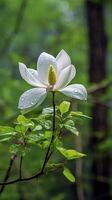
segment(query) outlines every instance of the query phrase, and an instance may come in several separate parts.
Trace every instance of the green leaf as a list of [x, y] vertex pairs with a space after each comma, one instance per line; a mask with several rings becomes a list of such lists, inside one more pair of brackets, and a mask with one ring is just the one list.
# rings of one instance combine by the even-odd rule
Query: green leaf
[[21, 144], [13, 144], [15, 145], [11, 145], [9, 150], [11, 154], [16, 154], [20, 155], [25, 156], [28, 151], [29, 153], [29, 148], [24, 146], [21, 146]]
[[45, 141], [44, 141], [38, 145], [43, 149], [48, 148], [49, 144], [49, 141], [47, 140]]
[[46, 167], [46, 170], [49, 171], [54, 171], [60, 168], [63, 168], [64, 164], [65, 163], [48, 163]]
[[27, 120], [24, 115], [19, 115], [17, 118], [17, 122], [20, 122], [18, 123], [23, 124], [27, 122]]
[[83, 114], [83, 113], [78, 111], [76, 112], [72, 112], [74, 111], [70, 112], [70, 116], [71, 115], [75, 117], [78, 117], [83, 118], [92, 119], [92, 118], [88, 116]]
[[0, 139], [0, 143], [1, 142], [9, 141], [11, 138], [12, 137], [7, 137], [7, 138]]
[[48, 130], [51, 129], [52, 125], [52, 121], [48, 120], [46, 120], [43, 125], [44, 125], [44, 128]]
[[0, 138], [2, 136], [13, 136], [17, 134], [17, 132], [12, 132], [8, 133], [0, 134]]
[[61, 113], [62, 116], [63, 114], [68, 112], [70, 107], [70, 102], [66, 101], [64, 101], [59, 105], [59, 109]]
[[69, 181], [74, 182], [75, 182], [75, 178], [73, 174], [71, 172], [67, 167], [64, 167], [63, 174]]
[[[52, 114], [53, 112], [53, 107], [46, 107], [48, 108], [44, 108], [42, 111], [42, 115], [45, 114]], [[55, 109], [56, 110], [59, 108], [56, 106]]]
[[20, 144], [15, 144], [11, 145], [9, 150], [11, 154], [14, 154], [18, 152], [19, 150]]
[[59, 152], [69, 160], [80, 158], [84, 156], [86, 156], [86, 155], [76, 151], [77, 150], [70, 149], [66, 149], [62, 147], [56, 147]]
[[27, 135], [27, 143], [31, 144], [35, 144], [40, 140], [39, 136], [34, 134], [29, 134], [31, 135]]
[[29, 128], [33, 128], [34, 127], [34, 123], [29, 119], [28, 119], [24, 116], [23, 115], [19, 115], [17, 118], [17, 122], [22, 125]]
[[4, 142], [10, 140], [12, 137], [13, 136], [17, 134], [17, 132], [15, 132], [14, 128], [6, 126], [0, 126], [0, 142]]
[[42, 126], [40, 124], [36, 126], [33, 130], [33, 131], [37, 131], [42, 130]]
[[50, 139], [52, 136], [52, 132], [50, 131], [45, 131], [44, 136], [46, 139]]
[[74, 121], [73, 120], [69, 120], [64, 124], [64, 128], [68, 130], [74, 134], [78, 136], [79, 134], [79, 133], [75, 127]]
[[25, 134], [28, 129], [29, 128], [23, 125], [19, 124], [15, 126], [15, 129], [18, 133]]
[[51, 107], [47, 107], [49, 108], [44, 108], [42, 112], [42, 114], [52, 114], [53, 112], [53, 108]]
[[14, 128], [6, 126], [0, 126], [0, 136], [7, 135], [13, 135], [17, 133], [15, 131]]

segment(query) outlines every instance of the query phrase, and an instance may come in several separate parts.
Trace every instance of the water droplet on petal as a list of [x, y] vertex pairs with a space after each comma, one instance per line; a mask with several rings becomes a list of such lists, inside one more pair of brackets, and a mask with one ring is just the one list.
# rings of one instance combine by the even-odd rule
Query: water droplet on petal
[[76, 90], [75, 88], [74, 92], [78, 92], [77, 88]]
[[22, 96], [21, 101], [24, 101], [24, 98]]

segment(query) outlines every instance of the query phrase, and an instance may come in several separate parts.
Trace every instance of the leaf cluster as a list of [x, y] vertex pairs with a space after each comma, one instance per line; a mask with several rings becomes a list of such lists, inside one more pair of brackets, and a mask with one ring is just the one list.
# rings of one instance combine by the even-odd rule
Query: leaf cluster
[[72, 149], [68, 149], [64, 147], [62, 134], [71, 133], [77, 136], [78, 136], [79, 133], [75, 125], [76, 123], [76, 119], [80, 120], [82, 118], [90, 118], [81, 112], [70, 111], [70, 102], [66, 101], [64, 101], [58, 106], [56, 106], [56, 111], [55, 115], [56, 125], [54, 134], [52, 131], [53, 129], [52, 124], [53, 112], [53, 108], [51, 107], [45, 108], [43, 109], [41, 114], [36, 117], [27, 118], [27, 117], [23, 115], [19, 115], [14, 123], [14, 127], [4, 126], [0, 126], [0, 142], [9, 142], [9, 150], [12, 155], [17, 154], [15, 155], [24, 156], [29, 152], [30, 148], [31, 150], [32, 145], [35, 145], [43, 150], [49, 148], [49, 144], [50, 146], [50, 150], [48, 151], [50, 156], [51, 156], [55, 150], [60, 155], [61, 154], [64, 160], [62, 163], [47, 163], [46, 170], [47, 171], [53, 171], [60, 168], [63, 168], [63, 174], [69, 181], [74, 182], [75, 178], [71, 171], [67, 168], [66, 163], [67, 165], [67, 161], [80, 158], [85, 156], [85, 154], [75, 151], [77, 150]]

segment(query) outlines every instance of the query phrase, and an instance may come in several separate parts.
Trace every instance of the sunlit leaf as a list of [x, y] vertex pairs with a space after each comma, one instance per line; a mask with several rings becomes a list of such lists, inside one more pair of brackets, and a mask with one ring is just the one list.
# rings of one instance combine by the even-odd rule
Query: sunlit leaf
[[80, 158], [87, 155], [84, 154], [76, 151], [77, 150], [70, 149], [66, 149], [62, 147], [56, 147], [59, 152], [65, 157], [69, 160]]
[[44, 108], [42, 112], [42, 114], [49, 114], [53, 113], [53, 108], [51, 107], [47, 107], [49, 108]]
[[24, 116], [23, 115], [19, 115], [17, 118], [17, 122], [22, 125], [27, 127], [32, 128], [34, 127], [34, 123], [29, 119], [28, 119]]
[[49, 129], [47, 130], [51, 129], [52, 125], [52, 122], [50, 120], [46, 120], [44, 123], [44, 125], [45, 129]]
[[33, 131], [37, 131], [42, 130], [42, 126], [41, 125], [37, 125], [33, 130]]
[[[48, 108], [44, 108], [42, 111], [42, 114], [52, 114], [53, 112], [53, 107], [46, 107]], [[59, 108], [56, 106], [55, 109], [56, 110]]]
[[75, 117], [85, 118], [92, 119], [92, 118], [88, 116], [83, 114], [83, 113], [78, 111], [76, 112], [72, 112], [74, 111], [70, 112], [70, 116], [71, 115]]
[[0, 135], [10, 134], [14, 135], [12, 134], [15, 134], [15, 132], [14, 128], [6, 126], [0, 126]]
[[64, 163], [48, 163], [46, 167], [47, 171], [53, 171], [63, 167], [64, 165]]
[[12, 137], [13, 136], [17, 134], [17, 133], [12, 127], [4, 126], [0, 126], [0, 142], [4, 142], [10, 140]]
[[64, 167], [63, 174], [69, 181], [74, 182], [75, 182], [75, 178], [73, 174], [71, 172], [67, 167]]
[[45, 131], [44, 136], [47, 140], [48, 139], [51, 138], [52, 134], [52, 132], [50, 131]]
[[64, 128], [68, 130], [74, 134], [78, 136], [79, 134], [79, 133], [75, 127], [74, 121], [73, 120], [69, 120], [64, 124]]
[[11, 138], [12, 137], [7, 137], [7, 138], [0, 139], [0, 143], [1, 142], [9, 141]]
[[15, 126], [15, 130], [19, 133], [23, 134], [27, 132], [26, 131], [28, 130], [28, 127], [26, 126], [24, 126], [20, 124], [19, 124]]
[[59, 109], [61, 113], [62, 116], [63, 114], [68, 112], [70, 107], [70, 102], [66, 101], [64, 101], [59, 105]]

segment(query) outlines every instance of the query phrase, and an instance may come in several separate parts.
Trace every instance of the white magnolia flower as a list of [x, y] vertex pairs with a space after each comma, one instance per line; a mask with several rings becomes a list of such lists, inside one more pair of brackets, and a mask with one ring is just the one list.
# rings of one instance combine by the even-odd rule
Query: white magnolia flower
[[28, 109], [32, 107], [33, 106], [38, 106], [43, 102], [47, 95], [48, 90], [49, 91], [57, 91], [57, 90], [70, 97], [82, 100], [86, 100], [87, 98], [87, 93], [86, 89], [83, 85], [79, 84], [72, 84], [68, 86], [67, 86], [74, 77], [75, 77], [76, 71], [75, 67], [71, 64], [71, 60], [68, 54], [63, 50], [61, 50], [57, 56], [56, 57], [56, 58], [51, 55], [44, 52], [40, 54], [40, 55], [37, 62], [37, 70], [31, 69], [26, 67], [23, 63], [19, 63], [19, 67], [20, 73], [23, 79], [28, 83], [33, 86], [35, 87], [23, 93], [19, 100], [19, 103], [18, 108], [23, 110], [24, 109]]

